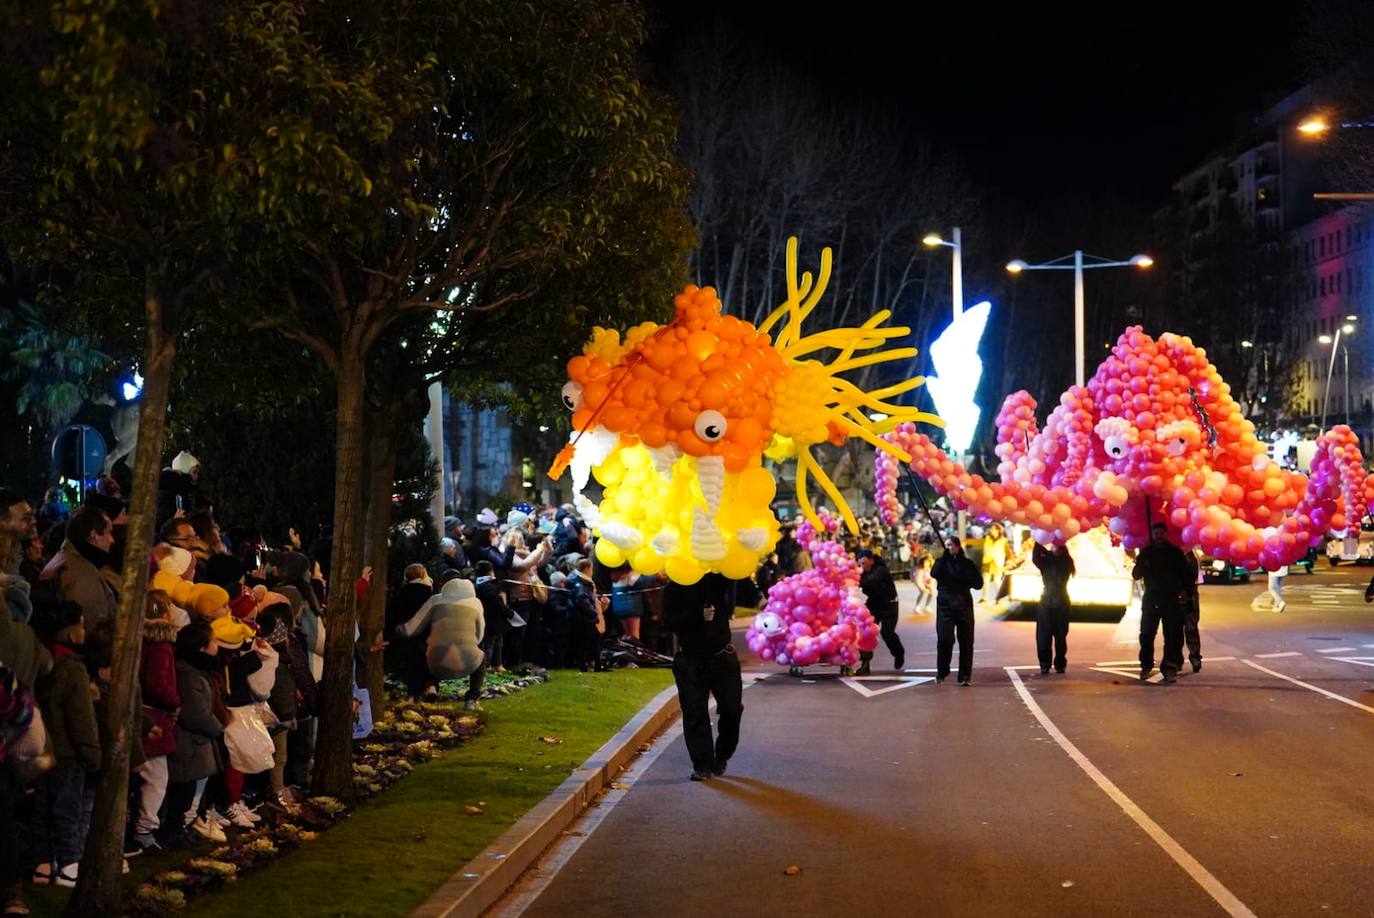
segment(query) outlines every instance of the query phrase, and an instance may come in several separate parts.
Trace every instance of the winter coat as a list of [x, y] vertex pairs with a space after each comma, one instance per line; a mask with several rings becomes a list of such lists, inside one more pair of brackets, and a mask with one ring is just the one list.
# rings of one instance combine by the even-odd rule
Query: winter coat
[[1067, 607], [1069, 603], [1067, 588], [1068, 580], [1075, 574], [1076, 569], [1072, 558], [1066, 550], [1061, 555], [1036, 543], [1032, 553], [1033, 563], [1040, 572], [1043, 587], [1040, 605], [1045, 606]]
[[59, 762], [79, 762], [90, 770], [99, 769], [101, 762], [101, 749], [90, 679], [82, 657], [64, 645], [54, 645], [51, 649], [55, 661], [52, 671], [38, 682], [35, 694], [52, 742], [53, 752]]
[[452, 558], [442, 553], [438, 562], [438, 572], [441, 580], [447, 573], [455, 571], [461, 573], [468, 564], [462, 545], [457, 545], [455, 554]]
[[178, 717], [176, 735], [176, 749], [169, 759], [169, 780], [176, 783], [194, 781], [215, 775], [222, 770], [217, 740], [223, 733], [224, 726], [214, 709], [218, 688], [205, 669], [185, 658], [176, 660], [177, 685], [182, 704]]
[[895, 614], [898, 610], [898, 596], [896, 587], [891, 574], [885, 563], [876, 558], [868, 571], [861, 574], [860, 587], [866, 598], [866, 604], [872, 615]]
[[[736, 604], [736, 582], [718, 573], [708, 573], [693, 585], [683, 585], [671, 582], [665, 585], [663, 593], [664, 621], [666, 627], [677, 635], [682, 653], [705, 656], [715, 655], [731, 645], [730, 623]], [[715, 611], [711, 621], [706, 621], [703, 612], [706, 605], [714, 606]]]
[[7, 615], [0, 615], [0, 660], [26, 687], [33, 688], [42, 676], [53, 669], [53, 657], [28, 624], [17, 622]]
[[970, 591], [983, 587], [983, 579], [979, 568], [965, 555], [946, 552], [932, 566], [931, 575], [938, 585], [936, 604], [937, 615], [973, 615], [973, 600]]
[[295, 721], [298, 716], [297, 686], [290, 657], [290, 638], [284, 643], [272, 645], [277, 654], [275, 678], [268, 704], [273, 713], [281, 723], [285, 724]]
[[1196, 575], [1185, 553], [1177, 546], [1167, 541], [1149, 545], [1140, 550], [1132, 572], [1133, 579], [1144, 581], [1144, 601], [1148, 604], [1164, 604], [1177, 603], [1181, 595], [1191, 591], [1194, 587]]
[[485, 635], [485, 627], [482, 603], [478, 600], [472, 582], [456, 578], [445, 584], [439, 593], [424, 604], [411, 619], [397, 629], [402, 638], [410, 638], [429, 628], [425, 660], [431, 673], [438, 679], [453, 679], [468, 675], [482, 665], [485, 657], [480, 645]]
[[[57, 595], [63, 601], [74, 601], [82, 607], [86, 628], [91, 630], [101, 623], [115, 618], [118, 604], [118, 578], [114, 572], [91, 561], [70, 541], [64, 541], [61, 548], [44, 569], [42, 578], [55, 584]], [[103, 554], [92, 550], [92, 554]]]
[[570, 594], [571, 606], [571, 621], [594, 625], [598, 618], [598, 605], [594, 585], [579, 575], [575, 575], [568, 578], [565, 585]]
[[221, 661], [225, 664], [228, 675], [228, 688], [226, 704], [231, 707], [247, 706], [256, 703], [257, 699], [248, 682], [248, 677], [262, 669], [264, 664], [263, 659], [251, 649], [251, 645], [244, 645], [248, 648], [242, 652], [232, 651], [221, 651], [219, 655]]
[[475, 590], [476, 596], [482, 607], [484, 616], [485, 634], [493, 638], [502, 636], [510, 630], [510, 611], [498, 582], [492, 578], [483, 578], [477, 584]]
[[433, 596], [435, 591], [430, 583], [423, 581], [411, 581], [402, 586], [389, 608], [387, 618], [387, 632], [394, 631], [395, 627], [407, 621]]
[[143, 698], [144, 716], [161, 729], [161, 736], [150, 739], [145, 736], [143, 742], [144, 755], [149, 757], [173, 754], [176, 748], [176, 719], [181, 703], [178, 691], [174, 647], [176, 628], [171, 622], [145, 622], [143, 646], [140, 668], [140, 682]]
[[514, 560], [515, 549], [513, 545], [507, 545], [503, 550], [491, 545], [486, 546], [478, 548], [475, 557], [469, 552], [469, 558], [475, 563], [482, 560], [487, 560], [492, 564], [494, 576], [499, 579], [508, 576]]
[[540, 582], [538, 574], [539, 569], [549, 558], [551, 551], [550, 544], [542, 540], [535, 549], [513, 559], [509, 573], [510, 579], [516, 582], [509, 585], [510, 603], [513, 604], [535, 600], [533, 583]]

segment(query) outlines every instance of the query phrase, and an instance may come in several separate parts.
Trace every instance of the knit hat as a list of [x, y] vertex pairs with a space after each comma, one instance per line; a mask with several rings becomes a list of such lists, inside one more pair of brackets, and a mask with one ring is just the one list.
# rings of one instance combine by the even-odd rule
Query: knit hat
[[493, 527], [499, 525], [499, 519], [493, 510], [489, 508], [483, 508], [478, 515], [476, 519], [477, 523], [482, 526]]
[[248, 625], [231, 616], [225, 616], [214, 619], [211, 623], [212, 630], [220, 649], [235, 649], [239, 647], [246, 641], [254, 637], [256, 632]]
[[520, 502], [514, 505], [514, 509], [519, 511], [529, 516], [533, 516], [535, 513], [535, 509], [533, 505], [527, 502]]
[[158, 562], [158, 570], [168, 572], [177, 576], [183, 576], [189, 571], [194, 569], [195, 558], [188, 550], [174, 546], [164, 545], [159, 547], [163, 553]]
[[171, 467], [174, 471], [180, 472], [188, 474], [200, 465], [199, 460], [187, 451], [183, 450], [172, 460]]
[[226, 591], [219, 587], [208, 584], [199, 585], [191, 599], [191, 609], [195, 612], [206, 617], [214, 616], [221, 612], [228, 604], [230, 599]]
[[512, 529], [522, 527], [529, 519], [529, 515], [517, 509], [513, 509], [508, 514], [506, 522], [507, 526]]
[[259, 608], [257, 600], [253, 593], [239, 585], [235, 587], [237, 595], [232, 596], [228, 603], [231, 615], [241, 619], [248, 619], [255, 616]]
[[124, 503], [117, 498], [108, 496], [91, 490], [86, 495], [83, 502], [85, 506], [94, 508], [104, 512], [112, 521], [126, 510]]

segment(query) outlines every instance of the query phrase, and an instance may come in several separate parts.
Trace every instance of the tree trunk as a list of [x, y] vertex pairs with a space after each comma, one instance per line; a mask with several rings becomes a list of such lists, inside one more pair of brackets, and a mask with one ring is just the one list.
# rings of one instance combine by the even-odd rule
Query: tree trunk
[[[395, 479], [396, 456], [395, 427], [399, 406], [388, 404], [376, 413], [371, 428], [370, 480], [368, 490], [368, 511], [367, 558], [373, 569], [366, 606], [360, 612], [360, 629], [363, 639], [370, 644], [377, 639], [387, 640], [390, 636], [384, 633], [385, 618], [389, 589], [389, 536], [392, 520], [391, 497]], [[379, 717], [386, 707], [384, 688], [385, 677], [382, 653], [368, 654], [360, 683], [369, 690], [374, 717]]]
[[145, 302], [147, 328], [143, 366], [144, 385], [141, 396], [139, 433], [135, 455], [124, 569], [115, 629], [112, 670], [105, 713], [108, 741], [104, 749], [87, 841], [76, 888], [63, 913], [74, 917], [121, 912], [121, 867], [132, 744], [141, 742], [141, 711], [137, 711], [141, 641], [149, 570], [148, 559], [155, 518], [155, 504], [171, 378], [176, 349], [175, 338], [167, 333], [161, 292], [150, 277]]
[[321, 690], [312, 788], [315, 792], [350, 802], [354, 799], [351, 762], [352, 742], [355, 626], [357, 622], [354, 585], [359, 573], [359, 537], [361, 533], [361, 481], [363, 470], [363, 437], [365, 370], [361, 327], [345, 327], [341, 339], [337, 376], [336, 485], [333, 517], [331, 571], [324, 668]]

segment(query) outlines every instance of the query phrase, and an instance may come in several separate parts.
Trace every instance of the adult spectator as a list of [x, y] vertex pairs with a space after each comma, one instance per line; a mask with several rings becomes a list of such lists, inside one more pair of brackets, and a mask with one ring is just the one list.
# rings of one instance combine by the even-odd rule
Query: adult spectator
[[484, 640], [482, 648], [494, 672], [502, 673], [506, 672], [503, 662], [505, 636], [511, 629], [510, 612], [499, 582], [494, 578], [491, 561], [481, 560], [476, 563], [476, 596], [482, 606], [484, 618]]
[[[674, 658], [673, 671], [683, 715], [683, 730], [692, 765], [691, 781], [702, 781], [725, 773], [728, 761], [737, 748], [742, 711], [742, 679], [740, 665], [731, 640], [730, 620], [735, 609], [735, 582], [717, 573], [708, 573], [695, 584], [686, 586], [671, 582], [664, 587], [665, 624], [678, 636], [679, 650]], [[709, 707], [711, 696], [717, 702], [717, 735], [713, 744]]]
[[468, 566], [467, 560], [459, 543], [452, 538], [446, 537], [439, 542], [440, 555], [438, 562], [438, 574], [441, 581], [448, 572], [453, 571], [460, 573]]
[[188, 514], [199, 505], [200, 495], [198, 482], [200, 474], [200, 462], [191, 454], [183, 449], [172, 461], [169, 467], [163, 469], [159, 477], [156, 505], [156, 525], [160, 529], [166, 521], [180, 514]]
[[574, 573], [567, 578], [566, 585], [570, 595], [569, 626], [569, 662], [583, 672], [600, 669], [599, 660], [601, 636], [605, 630], [604, 612], [609, 602], [608, 597], [599, 595], [592, 580], [593, 562], [588, 558], [582, 558], [576, 562]]
[[982, 587], [983, 579], [978, 567], [964, 553], [961, 541], [956, 537], [950, 537], [946, 544], [947, 551], [933, 565], [931, 575], [938, 585], [936, 601], [937, 657], [937, 683], [943, 681], [949, 674], [953, 648], [957, 638], [959, 648], [958, 681], [962, 687], [970, 684], [973, 659], [975, 623], [972, 591]]
[[37, 584], [41, 577], [42, 570], [46, 563], [43, 540], [38, 535], [24, 541], [21, 547], [21, 558], [19, 570], [19, 575], [31, 584]]
[[1048, 548], [1035, 544], [1031, 558], [1042, 579], [1042, 595], [1037, 609], [1036, 624], [1037, 653], [1042, 675], [1048, 674], [1052, 664], [1058, 673], [1064, 673], [1067, 665], [1066, 646], [1071, 606], [1068, 590], [1068, 581], [1076, 572], [1075, 564], [1065, 545], [1058, 545]]
[[995, 522], [990, 525], [982, 542], [981, 563], [984, 586], [982, 601], [987, 604], [996, 604], [1008, 558], [1008, 541], [1000, 524]]
[[454, 577], [442, 585], [440, 592], [424, 604], [410, 620], [397, 627], [397, 635], [403, 640], [418, 636], [428, 629], [426, 664], [435, 679], [454, 679], [466, 676], [470, 682], [465, 697], [465, 710], [480, 709], [479, 700], [487, 662], [481, 647], [484, 637], [484, 611], [471, 582], [458, 577]]
[[54, 526], [62, 526], [69, 517], [71, 509], [65, 498], [61, 488], [54, 486], [48, 488], [45, 492], [43, 501], [37, 513], [38, 532], [44, 532]]
[[1183, 550], [1168, 541], [1166, 524], [1158, 521], [1151, 526], [1151, 544], [1140, 550], [1132, 572], [1133, 579], [1145, 582], [1140, 631], [1140, 649], [1139, 658], [1142, 682], [1148, 678], [1154, 667], [1154, 639], [1162, 621], [1164, 633], [1163, 656], [1159, 667], [1165, 683], [1175, 682], [1183, 661], [1183, 643], [1184, 597], [1194, 576]]
[[[883, 558], [870, 550], [862, 550], [858, 556], [861, 569], [860, 587], [865, 596], [867, 608], [874, 619], [879, 625], [882, 638], [893, 658], [894, 669], [899, 672], [903, 671], [905, 654], [903, 645], [896, 632], [899, 616], [898, 595], [894, 581]], [[861, 662], [858, 675], [869, 675], [873, 651], [860, 651]]]
[[[386, 629], [389, 634], [411, 619], [434, 595], [433, 583], [425, 567], [420, 564], [410, 564], [403, 573], [404, 583], [390, 605], [386, 619]], [[429, 671], [425, 661], [427, 634], [421, 631], [396, 642], [396, 654], [399, 659], [400, 674], [413, 700], [434, 695], [438, 686]]]
[[66, 538], [60, 550], [45, 567], [41, 577], [52, 584], [59, 600], [77, 603], [82, 608], [87, 628], [93, 630], [101, 623], [115, 618], [118, 603], [119, 579], [111, 568], [109, 551], [114, 542], [114, 529], [110, 520], [102, 511], [84, 506], [71, 515], [66, 527]]
[[0, 547], [5, 550], [0, 556], [0, 572], [14, 574], [18, 573], [22, 545], [26, 540], [37, 537], [37, 517], [27, 499], [9, 488], [0, 488]]

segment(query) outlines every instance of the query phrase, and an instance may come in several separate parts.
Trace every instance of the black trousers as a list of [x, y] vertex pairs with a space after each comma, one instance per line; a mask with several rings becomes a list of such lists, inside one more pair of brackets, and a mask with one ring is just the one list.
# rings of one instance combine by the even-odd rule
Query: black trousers
[[[684, 738], [695, 770], [708, 770], [717, 762], [727, 761], [737, 749], [742, 711], [742, 680], [740, 663], [732, 645], [718, 654], [697, 654], [680, 650], [674, 658], [673, 671], [682, 711]], [[713, 745], [708, 703], [713, 695], [717, 705], [717, 735]]]
[[936, 622], [937, 638], [937, 677], [942, 679], [949, 675], [954, 644], [957, 638], [959, 648], [958, 681], [970, 681], [973, 661], [975, 624], [973, 610], [937, 610]]
[[1184, 605], [1183, 628], [1184, 640], [1187, 647], [1189, 660], [1195, 664], [1200, 664], [1202, 660], [1199, 626], [1200, 616], [1200, 598], [1195, 590], [1188, 596]]
[[1160, 669], [1166, 675], [1176, 673], [1183, 667], [1183, 644], [1184, 612], [1175, 598], [1153, 599], [1147, 596], [1142, 605], [1139, 660], [1142, 670], [1152, 669], [1154, 662], [1154, 640], [1161, 623], [1164, 631], [1163, 652]]
[[[905, 656], [904, 647], [896, 632], [899, 616], [896, 608], [882, 612], [874, 612], [870, 610], [873, 617], [880, 627], [880, 634], [885, 645], [895, 660]], [[866, 662], [873, 659], [873, 651], [860, 651], [860, 659]]]
[[1047, 603], [1043, 601], [1038, 606], [1036, 621], [1036, 637], [1038, 661], [1042, 670], [1048, 670], [1052, 664], [1056, 670], [1063, 671], [1067, 664], [1066, 651], [1069, 626], [1070, 606], [1066, 603]]
[[513, 608], [527, 623], [524, 632], [523, 644], [519, 657], [512, 660], [509, 646], [506, 655], [508, 667], [523, 662], [529, 662], [541, 667], [547, 666], [544, 633], [544, 624], [542, 620], [543, 605], [534, 600], [519, 600]]
[[597, 631], [594, 623], [576, 619], [571, 626], [569, 641], [569, 665], [584, 671], [598, 668], [601, 642], [601, 634]]

